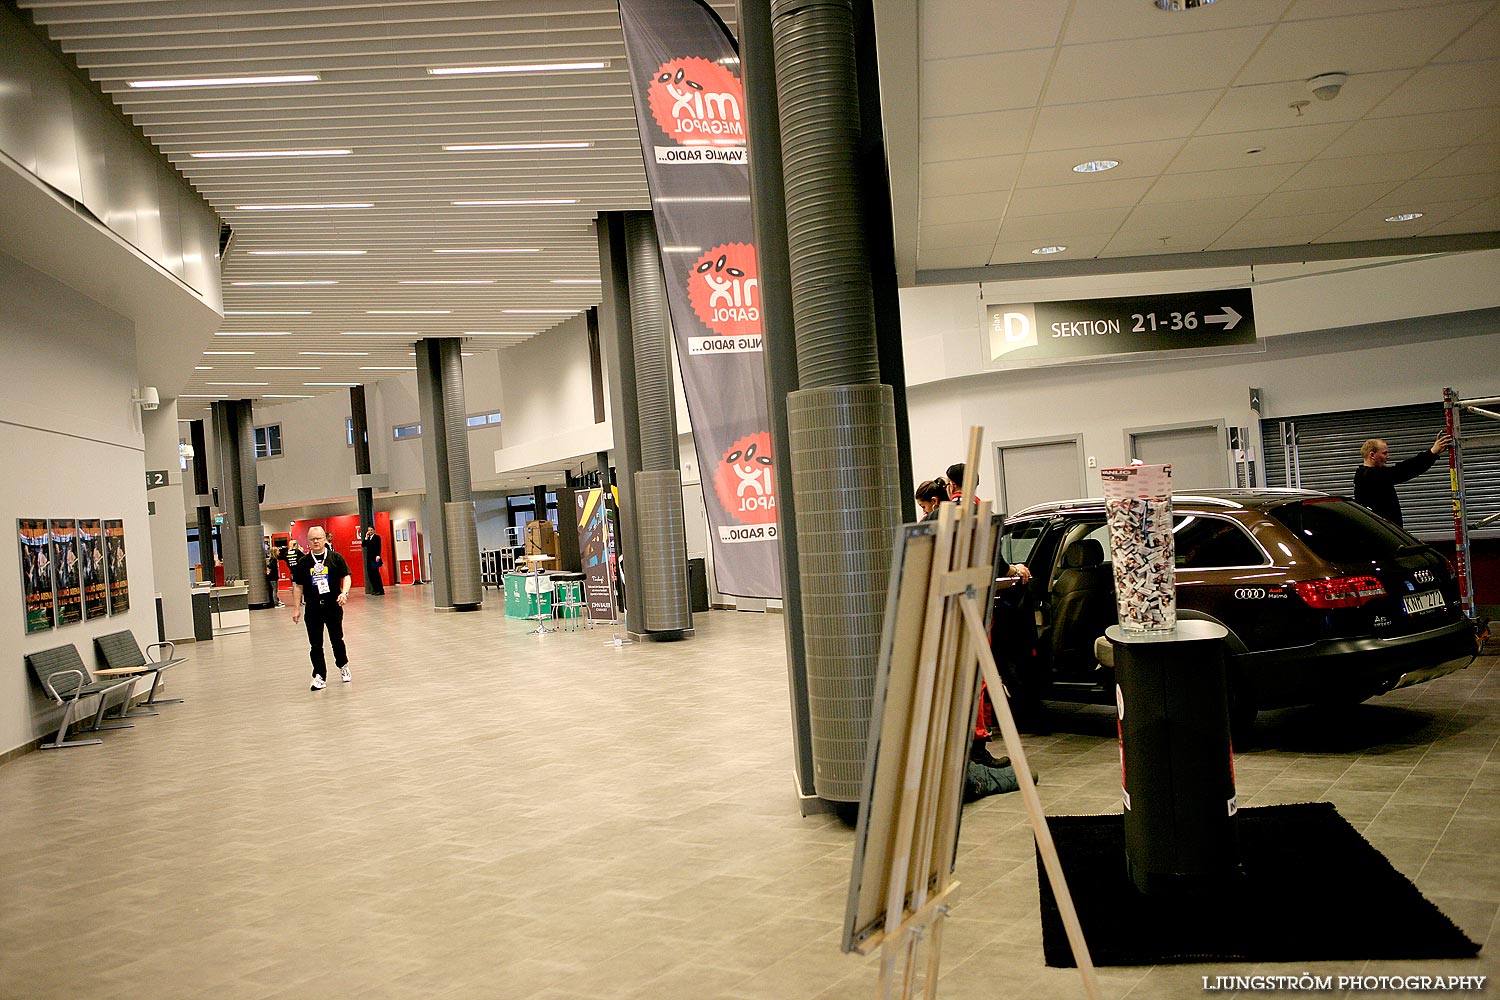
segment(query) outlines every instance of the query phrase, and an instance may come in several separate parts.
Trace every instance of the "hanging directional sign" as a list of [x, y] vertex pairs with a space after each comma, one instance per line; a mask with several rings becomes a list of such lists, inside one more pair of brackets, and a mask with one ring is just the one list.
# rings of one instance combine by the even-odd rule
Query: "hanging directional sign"
[[984, 312], [984, 340], [987, 363], [992, 367], [1043, 360], [1254, 345], [1257, 341], [1250, 288], [1202, 292], [1026, 304], [986, 305]]

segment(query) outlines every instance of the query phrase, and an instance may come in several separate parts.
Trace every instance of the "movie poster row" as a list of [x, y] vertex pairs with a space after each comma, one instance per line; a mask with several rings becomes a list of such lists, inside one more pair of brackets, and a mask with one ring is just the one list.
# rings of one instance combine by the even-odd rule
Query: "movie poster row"
[[26, 629], [27, 634], [125, 612], [130, 608], [123, 521], [119, 519], [58, 519], [18, 519]]

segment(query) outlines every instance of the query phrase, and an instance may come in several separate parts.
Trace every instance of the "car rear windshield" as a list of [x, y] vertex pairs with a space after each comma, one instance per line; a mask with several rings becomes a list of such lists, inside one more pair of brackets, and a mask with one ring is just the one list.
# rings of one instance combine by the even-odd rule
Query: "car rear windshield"
[[1321, 498], [1296, 502], [1273, 508], [1267, 512], [1298, 536], [1315, 555], [1330, 562], [1364, 562], [1392, 557], [1401, 548], [1420, 544], [1413, 536], [1364, 508], [1345, 500]]

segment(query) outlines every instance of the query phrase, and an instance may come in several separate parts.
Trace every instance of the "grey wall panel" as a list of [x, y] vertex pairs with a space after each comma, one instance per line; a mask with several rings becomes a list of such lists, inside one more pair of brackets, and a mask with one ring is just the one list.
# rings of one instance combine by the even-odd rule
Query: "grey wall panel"
[[0, 150], [18, 162], [26, 170], [36, 172], [36, 131], [34, 119], [35, 108], [29, 80], [22, 67], [23, 56], [19, 38], [9, 31], [0, 30]]
[[[105, 159], [105, 195], [108, 214], [100, 216], [114, 233], [154, 257], [144, 242], [140, 223], [143, 164], [138, 165], [139, 158], [133, 136], [116, 127], [111, 127], [103, 131]], [[160, 252], [159, 230], [154, 242], [156, 254]], [[152, 201], [155, 193], [152, 185]]]
[[175, 175], [164, 166], [158, 165], [155, 175], [155, 179], [162, 245], [159, 260], [165, 267], [181, 278], [184, 274], [182, 225], [183, 221], [181, 186]]
[[215, 308], [222, 307], [222, 294], [217, 256], [219, 229], [219, 217], [197, 194], [185, 186], [180, 186], [178, 200], [181, 222], [183, 265], [182, 276], [189, 285], [203, 294], [206, 301]]
[[82, 200], [82, 189], [69, 80], [46, 52], [35, 45], [35, 39], [21, 38], [21, 71], [30, 80], [33, 105], [32, 120], [35, 131], [36, 174], [54, 188], [75, 199]]
[[107, 177], [107, 152], [111, 142], [110, 131], [118, 124], [80, 82], [69, 80], [68, 97], [72, 113], [81, 188], [81, 201], [96, 218], [107, 225], [110, 215], [110, 188]]

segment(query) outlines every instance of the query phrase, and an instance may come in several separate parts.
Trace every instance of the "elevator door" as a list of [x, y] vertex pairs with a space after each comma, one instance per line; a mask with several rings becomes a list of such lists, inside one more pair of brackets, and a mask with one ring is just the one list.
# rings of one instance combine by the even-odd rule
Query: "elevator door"
[[1172, 486], [1174, 490], [1221, 489], [1231, 485], [1224, 425], [1221, 421], [1210, 424], [1130, 429], [1126, 430], [1129, 454], [1147, 464], [1170, 464], [1172, 468]]
[[[1044, 502], [1082, 498], [1085, 494], [1081, 436], [996, 443], [996, 450], [999, 487], [995, 492], [998, 510], [1008, 515], [1016, 513], [1031, 505]], [[982, 482], [978, 493], [982, 498], [987, 492]]]

